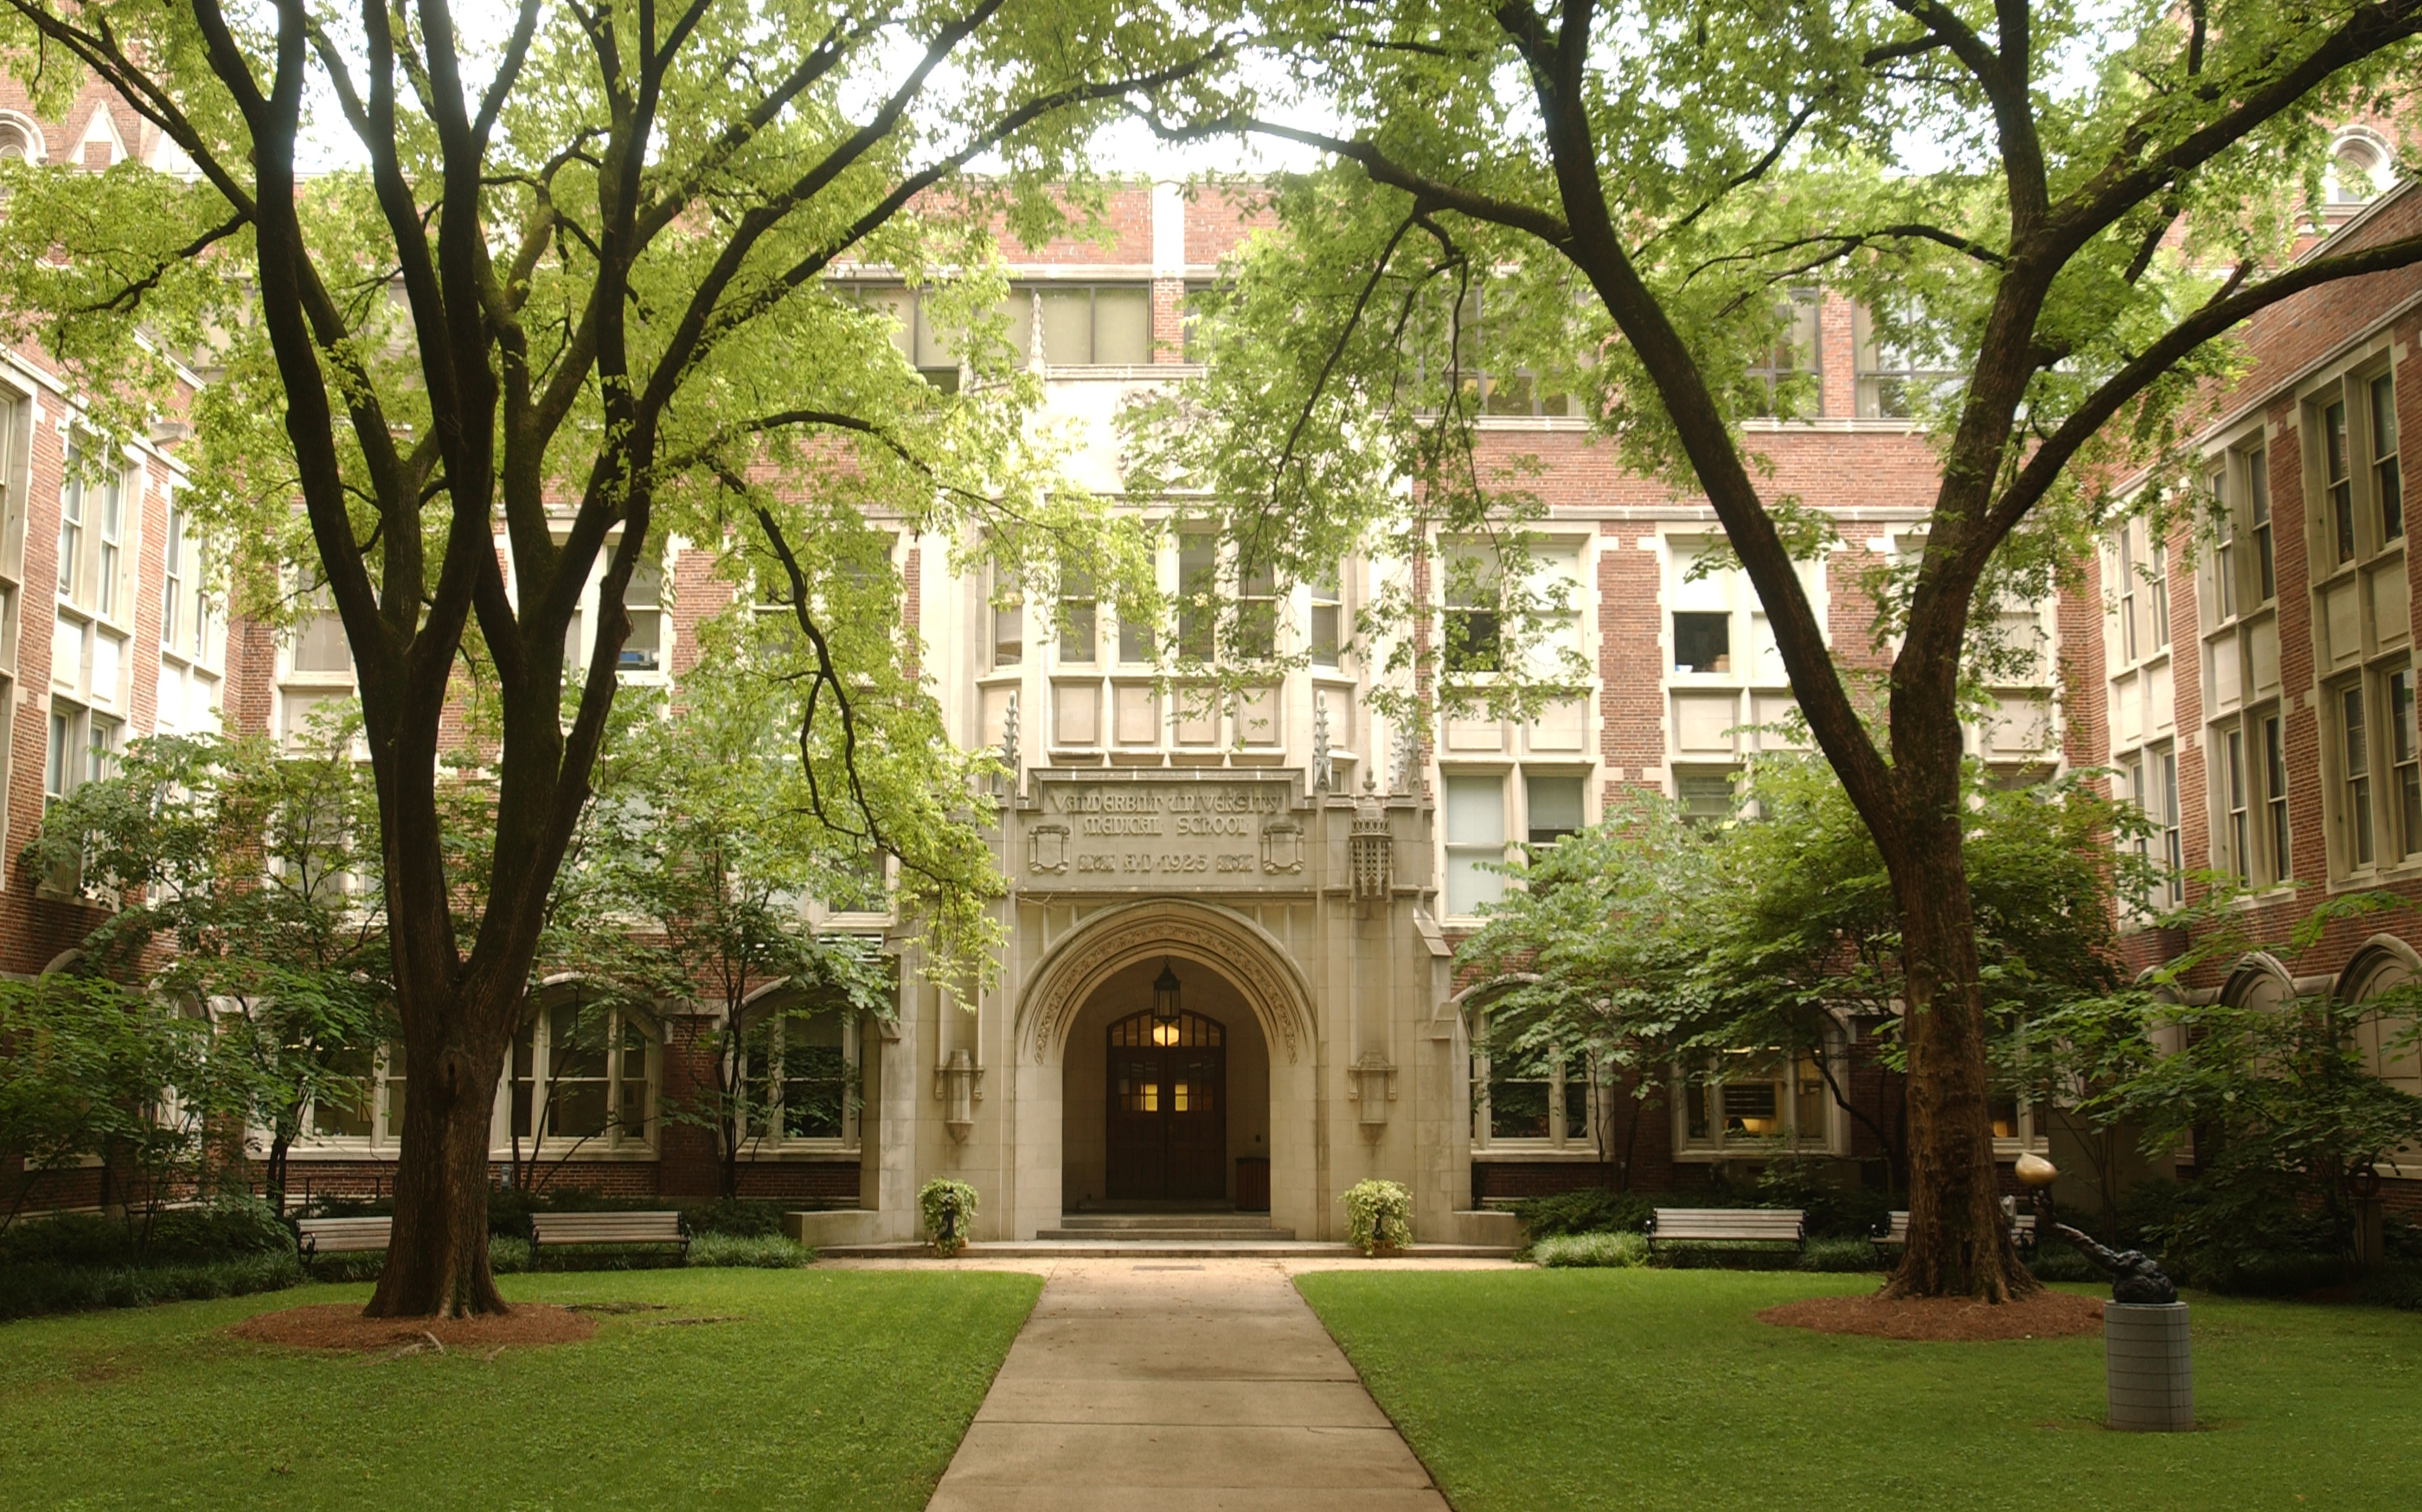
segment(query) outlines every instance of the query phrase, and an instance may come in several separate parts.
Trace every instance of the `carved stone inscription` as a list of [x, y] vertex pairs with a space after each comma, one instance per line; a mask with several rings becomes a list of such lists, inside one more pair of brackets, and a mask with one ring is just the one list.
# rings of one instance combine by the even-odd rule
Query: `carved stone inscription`
[[1287, 781], [1246, 779], [1235, 780], [1041, 781], [1035, 786], [1040, 810], [1025, 815], [1021, 884], [1026, 888], [1095, 891], [1129, 889], [1160, 890], [1174, 887], [1290, 890], [1301, 884], [1304, 848], [1300, 823], [1293, 811], [1293, 784]]

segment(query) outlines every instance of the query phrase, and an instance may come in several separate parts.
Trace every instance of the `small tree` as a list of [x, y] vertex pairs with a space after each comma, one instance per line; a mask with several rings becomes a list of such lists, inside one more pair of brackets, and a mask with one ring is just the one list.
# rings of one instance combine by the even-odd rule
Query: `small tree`
[[[1834, 1104], [1877, 1139], [1895, 1189], [1907, 1183], [1905, 1134], [1852, 1097], [1828, 1052], [1846, 1020], [1871, 1025], [1886, 1070], [1905, 1075], [1906, 1048], [1898, 1033], [1907, 979], [1891, 881], [1864, 824], [1826, 765], [1811, 757], [1769, 756], [1750, 771], [1731, 815], [1694, 822], [1663, 797], [1637, 795], [1617, 806], [1599, 826], [1533, 853], [1514, 890], [1461, 954], [1517, 979], [1492, 1010], [1516, 1032], [1516, 1047], [1586, 1047], [1603, 1063], [1635, 1071], [1635, 1110], [1675, 1066], [1691, 1081], [1696, 1066], [1735, 1050], [1810, 1059]], [[2142, 895], [2149, 872], [2132, 856], [2113, 857], [2109, 837], [2129, 834], [2142, 819], [2075, 780], [2015, 790], [1997, 787], [1973, 764], [1966, 777], [1970, 858], [1989, 1017], [1997, 1043], [2012, 1040], [2029, 1023], [2116, 986], [2115, 906]]]
[[[703, 999], [718, 1015], [702, 1046], [708, 1077], [659, 1106], [665, 1121], [711, 1130], [716, 1142], [721, 1195], [737, 1197], [741, 1160], [778, 1129], [770, 1122], [771, 1088], [790, 1080], [814, 1052], [783, 1034], [784, 1012], [750, 1015], [750, 1000], [768, 989], [794, 991], [808, 1002], [849, 1016], [890, 1015], [889, 979], [873, 943], [854, 936], [820, 933], [809, 922], [809, 899], [883, 908], [882, 856], [821, 823], [787, 739], [798, 717], [791, 687], [763, 677], [738, 655], [706, 662], [685, 680], [669, 713], [635, 722], [629, 752], [617, 763], [621, 780], [602, 792], [599, 859], [623, 913], [650, 936], [635, 964], [660, 999]], [[784, 1115], [795, 1122], [804, 1110], [785, 1106]]]
[[141, 1254], [165, 1204], [208, 1189], [214, 1155], [212, 1132], [243, 1116], [253, 1095], [245, 1062], [212, 1054], [210, 1029], [201, 1019], [90, 971], [75, 971], [0, 984], [0, 1144], [20, 1154], [25, 1173], [0, 1227], [19, 1216], [39, 1180], [91, 1156], [101, 1159], [101, 1205], [122, 1211], [132, 1250]]
[[141, 972], [162, 944], [174, 949], [148, 986], [219, 1029], [212, 1055], [245, 1066], [244, 1121], [268, 1133], [267, 1184], [272, 1202], [283, 1207], [289, 1154], [311, 1116], [367, 1097], [370, 1064], [392, 1032], [373, 791], [354, 752], [359, 722], [322, 716], [299, 744], [282, 750], [264, 736], [163, 736], [133, 742], [114, 777], [85, 785], [50, 809], [23, 861], [39, 875], [75, 874], [118, 905], [83, 942], [87, 961], [121, 975]]
[[[2422, 1098], [2384, 1080], [2370, 1058], [2410, 1059], [2422, 1031], [2422, 992], [2410, 984], [2356, 1004], [2326, 993], [2296, 993], [2283, 980], [2276, 994], [2191, 1003], [2186, 983], [2199, 969], [2244, 957], [2249, 944], [2242, 932], [2225, 923], [2193, 950], [2113, 1001], [2111, 1012], [2138, 1015], [2148, 1035], [2160, 1035], [2175, 1046], [2089, 1097], [2085, 1109], [2101, 1119], [2132, 1121], [2151, 1154], [2192, 1141], [2198, 1173], [2190, 1199], [2154, 1236], [2196, 1272], [2225, 1281], [2268, 1254], [2297, 1248], [2351, 1260], [2355, 1252], [2357, 1181], [2395, 1152], [2422, 1143]], [[2333, 922], [2411, 906], [2391, 894], [2357, 894], [2313, 909], [2279, 952], [2289, 960], [2313, 948]]]

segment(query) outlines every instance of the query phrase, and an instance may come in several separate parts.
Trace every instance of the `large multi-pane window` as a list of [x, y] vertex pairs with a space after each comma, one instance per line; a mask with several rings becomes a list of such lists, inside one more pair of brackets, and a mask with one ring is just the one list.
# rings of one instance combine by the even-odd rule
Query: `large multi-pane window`
[[[2235, 874], [2250, 887], [2283, 885], [2292, 873], [2282, 717], [2277, 704], [2268, 704], [2232, 716], [2213, 724], [2210, 762], [2215, 806], [2212, 860], [2216, 868]], [[2163, 826], [2165, 849], [2170, 799], [2157, 789], [2164, 779], [2174, 783], [2175, 765], [2163, 751], [2159, 760], [2147, 764], [2148, 778], [2158, 785], [2146, 811]]]
[[1060, 576], [1059, 592], [1058, 658], [1062, 664], [1091, 666], [1097, 660], [1099, 642], [1096, 592], [1091, 573], [1063, 569]]
[[183, 510], [172, 500], [166, 512], [161, 599], [161, 651], [155, 722], [162, 732], [197, 732], [217, 727], [223, 685], [223, 630], [212, 600], [205, 590], [199, 550]]
[[858, 1025], [840, 1013], [803, 1004], [764, 1016], [742, 1039], [740, 1139], [763, 1145], [810, 1144], [854, 1145], [857, 1138], [858, 1110], [856, 1079], [858, 1049]]
[[1311, 664], [1318, 669], [1338, 669], [1344, 641], [1344, 606], [1339, 575], [1333, 568], [1309, 585], [1308, 653]]
[[1839, 1079], [1842, 1048], [1837, 1039], [1819, 1050], [1806, 1047], [1791, 1052], [1746, 1050], [1728, 1052], [1680, 1079], [1675, 1103], [1678, 1143], [1685, 1151], [1828, 1150], [1835, 1143], [1837, 1120], [1827, 1079], [1828, 1068]]
[[2397, 866], [2422, 850], [2421, 822], [2407, 795], [2415, 755], [2411, 608], [2394, 377], [2374, 354], [2319, 387], [2303, 417], [2312, 443], [2306, 454], [2306, 482], [2318, 492], [2311, 557], [2320, 565], [2312, 588], [2313, 658], [2324, 681], [2320, 699], [2329, 875], [2341, 878], [2375, 867]]
[[[996, 310], [1014, 364], [1023, 367], [1038, 360], [1052, 367], [1144, 366], [1152, 362], [1151, 293], [1148, 283], [1049, 283], [1015, 285]], [[863, 289], [857, 297], [891, 316], [893, 346], [938, 386], [954, 388], [965, 352], [965, 329], [949, 326], [932, 294], [897, 286]]]
[[1596, 1146], [1599, 1116], [1596, 1081], [1587, 1057], [1552, 1047], [1518, 1047], [1513, 1035], [1497, 1030], [1486, 1012], [1472, 1015], [1472, 1078], [1473, 1143], [1475, 1148], [1510, 1145], [1589, 1150]]
[[351, 1086], [312, 1099], [304, 1123], [309, 1133], [307, 1144], [390, 1153], [400, 1144], [408, 1085], [403, 1047], [399, 1043], [381, 1047], [361, 1047], [339, 1051], [328, 1057], [329, 1070]]
[[2372, 863], [2376, 853], [2370, 765], [2370, 742], [2365, 689], [2360, 681], [2341, 686], [2336, 696], [2340, 743], [2340, 816], [2351, 863], [2362, 867]]
[[509, 1134], [524, 1142], [570, 1141], [598, 1152], [653, 1145], [658, 1047], [632, 1013], [560, 1000], [538, 1012], [514, 1043], [509, 1091]]

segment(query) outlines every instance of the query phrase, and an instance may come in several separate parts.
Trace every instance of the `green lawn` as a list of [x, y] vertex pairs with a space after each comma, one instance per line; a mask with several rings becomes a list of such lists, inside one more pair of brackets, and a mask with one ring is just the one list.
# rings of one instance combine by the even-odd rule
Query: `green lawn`
[[2191, 1297], [2198, 1434], [2138, 1435], [2104, 1430], [2100, 1339], [1946, 1345], [1820, 1335], [1754, 1322], [1756, 1309], [1802, 1296], [1872, 1288], [1874, 1278], [1714, 1271], [1603, 1270], [1442, 1272], [1392, 1271], [1310, 1273], [1298, 1284], [1460, 1512], [1686, 1507], [2122, 1509], [2364, 1508], [2414, 1505], [2422, 1447], [2422, 1314]]
[[[307, 1287], [273, 1295], [0, 1325], [0, 1506], [57, 1507], [606, 1509], [622, 1507], [921, 1508], [1041, 1288], [1028, 1274], [668, 1269], [505, 1277], [499, 1284], [512, 1300], [664, 1302], [666, 1311], [604, 1317], [593, 1340], [552, 1348], [390, 1358], [318, 1356], [236, 1341], [221, 1331], [258, 1311], [367, 1298], [367, 1285]], [[743, 1320], [679, 1327], [651, 1326], [656, 1319], [741, 1314]]]

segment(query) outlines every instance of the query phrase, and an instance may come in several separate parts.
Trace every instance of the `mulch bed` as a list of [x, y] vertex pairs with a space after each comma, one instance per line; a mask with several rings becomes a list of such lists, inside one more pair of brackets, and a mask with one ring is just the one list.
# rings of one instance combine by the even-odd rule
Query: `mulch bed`
[[468, 1350], [489, 1356], [503, 1348], [574, 1343], [590, 1338], [598, 1328], [594, 1317], [558, 1306], [521, 1303], [506, 1315], [460, 1318], [364, 1318], [358, 1303], [307, 1306], [260, 1314], [234, 1326], [228, 1331], [243, 1339], [296, 1347], [343, 1352]]
[[1755, 1315], [1763, 1322], [1832, 1333], [1850, 1333], [1901, 1340], [1965, 1342], [2081, 1336], [2102, 1332], [2102, 1299], [2046, 1289], [2019, 1301], [1992, 1306], [1967, 1299], [1918, 1299], [1887, 1300], [1874, 1295], [1831, 1296], [1813, 1298], [1764, 1310]]

